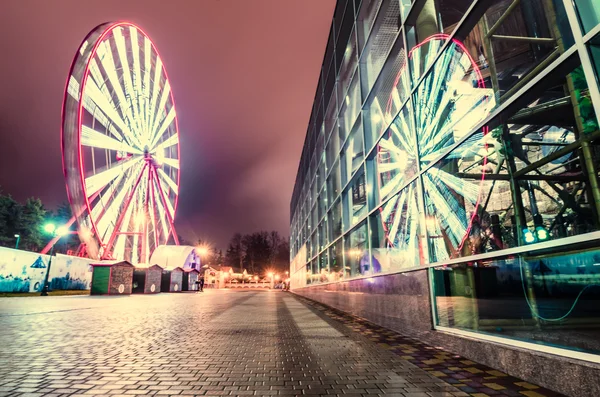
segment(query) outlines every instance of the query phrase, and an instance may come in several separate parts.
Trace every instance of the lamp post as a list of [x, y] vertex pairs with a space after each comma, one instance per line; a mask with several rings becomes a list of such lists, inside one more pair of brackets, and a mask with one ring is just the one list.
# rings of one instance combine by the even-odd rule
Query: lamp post
[[20, 236], [19, 234], [15, 234], [14, 236], [16, 239], [15, 249], [18, 249], [19, 244], [20, 240]]
[[[64, 227], [57, 228], [53, 223], [49, 223], [44, 226], [44, 230], [54, 238], [54, 237], [58, 236], [62, 236], [68, 232]], [[41, 296], [48, 296], [48, 282], [51, 266], [51, 262], [54, 248], [54, 244], [51, 245], [50, 255], [48, 265], [42, 289]]]

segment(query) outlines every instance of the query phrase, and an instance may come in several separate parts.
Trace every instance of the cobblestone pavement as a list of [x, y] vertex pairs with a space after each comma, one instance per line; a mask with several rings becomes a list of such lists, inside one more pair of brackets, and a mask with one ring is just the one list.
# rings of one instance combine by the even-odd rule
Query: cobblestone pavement
[[358, 327], [336, 314], [316, 307], [288, 293], [276, 292], [209, 291], [202, 293], [138, 295], [127, 297], [88, 297], [0, 298], [0, 396], [99, 396], [116, 395], [237, 396], [308, 395], [429, 397], [442, 396], [486, 396], [460, 390], [369, 337], [369, 326]]

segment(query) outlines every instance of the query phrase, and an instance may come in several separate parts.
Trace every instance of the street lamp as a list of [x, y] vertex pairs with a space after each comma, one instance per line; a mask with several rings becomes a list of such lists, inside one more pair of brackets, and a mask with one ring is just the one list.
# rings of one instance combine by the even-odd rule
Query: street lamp
[[[45, 232], [51, 235], [53, 238], [57, 236], [62, 236], [68, 233], [68, 228], [62, 226], [57, 228], [53, 223], [49, 223], [44, 226]], [[51, 262], [53, 254], [54, 244], [52, 244], [49, 256], [50, 255], [47, 269], [41, 294], [41, 296], [48, 296], [48, 282], [51, 266]]]
[[15, 249], [18, 249], [19, 244], [20, 240], [20, 236], [19, 234], [15, 234], [14, 237], [16, 238], [16, 242]]

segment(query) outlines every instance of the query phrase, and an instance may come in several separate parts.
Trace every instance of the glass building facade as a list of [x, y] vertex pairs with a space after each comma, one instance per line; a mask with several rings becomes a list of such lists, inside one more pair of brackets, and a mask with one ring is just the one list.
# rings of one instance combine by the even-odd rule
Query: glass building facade
[[334, 14], [291, 202], [291, 278], [293, 290], [362, 279], [368, 280], [404, 272], [427, 271], [434, 328], [468, 334], [472, 336], [502, 338], [558, 349], [564, 353], [600, 362], [600, 190], [598, 175], [600, 164], [600, 0], [338, 0]]

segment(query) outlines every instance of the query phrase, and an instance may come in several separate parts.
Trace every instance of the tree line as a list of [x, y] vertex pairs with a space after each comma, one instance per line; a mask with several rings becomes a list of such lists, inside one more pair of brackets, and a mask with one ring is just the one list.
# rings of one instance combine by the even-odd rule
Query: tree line
[[[31, 197], [22, 202], [17, 201], [10, 195], [3, 194], [0, 189], [0, 246], [15, 248], [17, 239], [15, 235], [19, 235], [19, 249], [31, 251], [39, 251], [53, 238], [44, 232], [44, 225], [51, 222], [59, 226], [65, 224], [72, 217], [69, 203], [63, 203], [54, 211], [46, 209], [39, 198]], [[55, 251], [64, 253], [68, 250], [77, 250], [79, 241], [76, 235], [65, 235], [55, 246]]]
[[[17, 238], [14, 235], [19, 235], [19, 249], [38, 252], [53, 238], [44, 231], [44, 225], [51, 222], [58, 226], [63, 225], [71, 219], [72, 215], [69, 203], [62, 203], [54, 211], [47, 209], [39, 198], [30, 197], [23, 202], [16, 201], [11, 195], [4, 195], [0, 189], [0, 246], [15, 248]], [[262, 231], [249, 234], [236, 233], [232, 237], [224, 255], [221, 249], [209, 248], [209, 252], [202, 258], [203, 263], [211, 265], [223, 265], [232, 267], [236, 272], [244, 270], [251, 274], [262, 274], [268, 271], [272, 271], [282, 274], [289, 269], [289, 242], [276, 231]], [[77, 234], [69, 234], [64, 236], [55, 244], [54, 251], [60, 253], [66, 253], [70, 250], [75, 251], [79, 245], [79, 240]], [[191, 245], [180, 236], [180, 244]], [[198, 245], [209, 246], [204, 241], [199, 240]]]
[[238, 271], [246, 270], [250, 274], [262, 274], [271, 271], [282, 274], [289, 269], [289, 242], [276, 231], [262, 231], [244, 235], [237, 233], [232, 236], [224, 256], [223, 261], [226, 266], [230, 266]]

